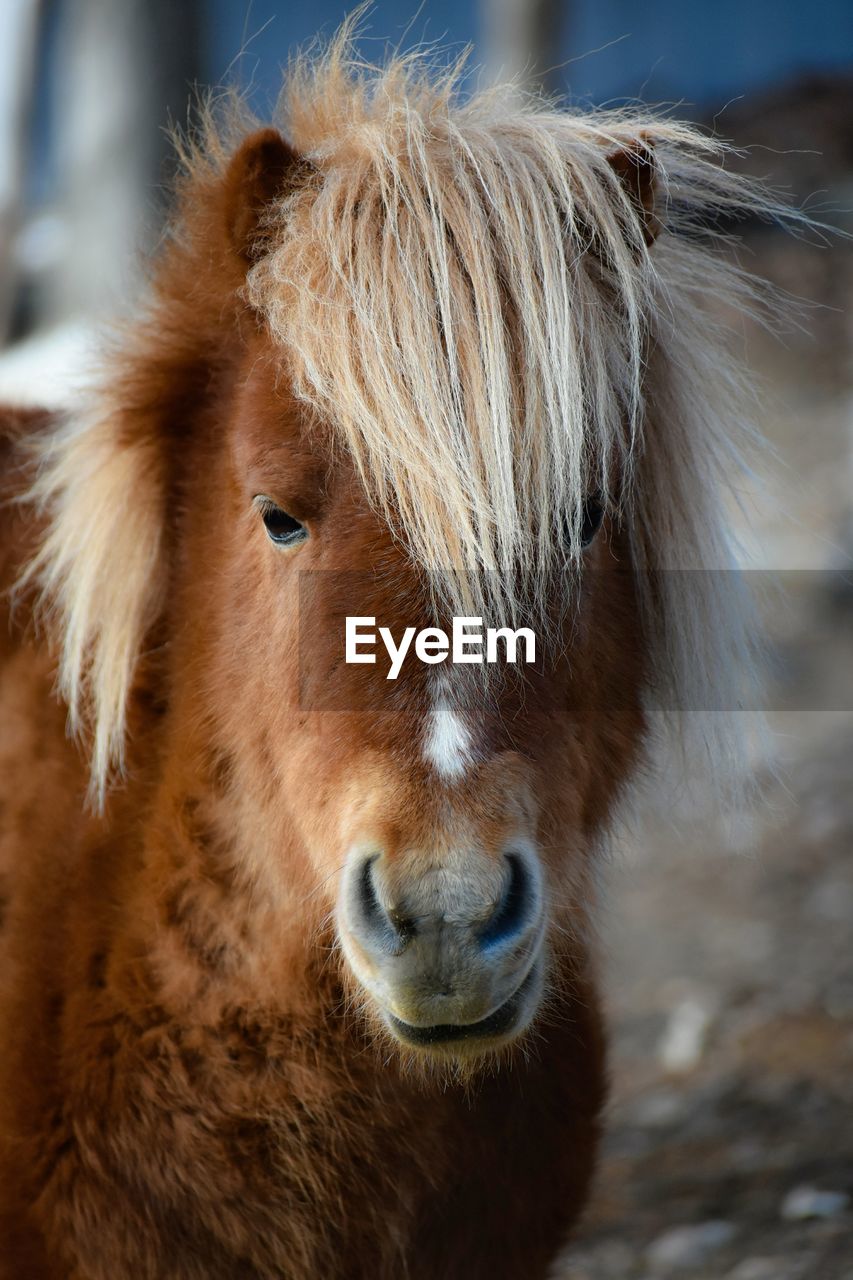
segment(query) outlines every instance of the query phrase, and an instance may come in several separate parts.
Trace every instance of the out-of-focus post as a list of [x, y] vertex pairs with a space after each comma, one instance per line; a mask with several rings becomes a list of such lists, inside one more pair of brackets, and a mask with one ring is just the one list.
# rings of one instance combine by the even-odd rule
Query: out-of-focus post
[[525, 88], [540, 88], [551, 91], [556, 87], [556, 65], [559, 61], [560, 34], [568, 9], [568, 0], [481, 0], [483, 40], [487, 76], [494, 82], [510, 80]]
[[8, 336], [17, 288], [17, 238], [22, 224], [24, 208], [24, 183], [31, 111], [35, 87], [37, 39], [42, 8], [41, 0], [4, 0], [0, 5], [0, 347]]
[[181, 124], [185, 120], [191, 80], [197, 75], [198, 41], [196, 0], [175, 4], [168, 0], [63, 0], [60, 39], [59, 100], [55, 130], [60, 209], [65, 243], [73, 248], [52, 271], [44, 304], [49, 319], [108, 311], [132, 286], [138, 251], [151, 245], [159, 232], [162, 165], [169, 148], [164, 132], [168, 109]]

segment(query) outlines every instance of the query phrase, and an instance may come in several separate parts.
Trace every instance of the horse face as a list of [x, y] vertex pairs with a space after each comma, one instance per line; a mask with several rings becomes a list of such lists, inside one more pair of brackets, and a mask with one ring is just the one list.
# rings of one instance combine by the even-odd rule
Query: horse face
[[[435, 1056], [464, 1057], [505, 1046], [528, 1029], [541, 1002], [556, 951], [564, 954], [585, 922], [588, 848], [630, 762], [641, 727], [637, 698], [640, 665], [628, 575], [602, 572], [612, 554], [602, 537], [589, 548], [589, 576], [562, 633], [532, 669], [507, 667], [489, 682], [472, 666], [409, 660], [388, 680], [389, 661], [347, 666], [343, 659], [346, 616], [373, 617], [395, 637], [436, 622], [425, 579], [371, 505], [348, 460], [336, 455], [320, 428], [304, 426], [304, 412], [275, 381], [270, 365], [256, 350], [247, 363], [227, 455], [227, 488], [233, 507], [223, 569], [228, 607], [214, 626], [220, 676], [228, 684], [229, 741], [241, 744], [249, 787], [257, 786], [257, 848], [267, 848], [271, 872], [286, 884], [295, 874], [293, 849], [304, 850], [305, 897], [332, 914], [347, 976], [370, 1017], [403, 1046]], [[601, 709], [615, 678], [621, 685], [621, 710]]]

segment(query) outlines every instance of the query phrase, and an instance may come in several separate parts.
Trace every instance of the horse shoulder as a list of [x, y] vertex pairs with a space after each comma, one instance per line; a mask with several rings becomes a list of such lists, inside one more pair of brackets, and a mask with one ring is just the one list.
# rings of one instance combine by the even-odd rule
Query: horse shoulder
[[79, 805], [82, 768], [76, 748], [67, 739], [64, 710], [55, 693], [55, 660], [41, 630], [34, 624], [34, 587], [16, 587], [24, 569], [37, 549], [44, 519], [26, 498], [34, 474], [34, 441], [51, 426], [52, 416], [48, 411], [0, 406], [0, 878], [0, 894], [7, 900], [12, 888], [10, 878], [17, 879], [41, 860], [40, 849], [54, 842], [60, 830], [68, 831], [69, 803]]
[[34, 473], [34, 442], [52, 426], [52, 415], [46, 411], [0, 406], [0, 974], [0, 1199], [0, 1235], [6, 1244], [0, 1275], [47, 1275], [39, 1244], [27, 1221], [24, 1168], [30, 1164], [21, 1144], [22, 1116], [29, 1127], [35, 1114], [47, 1113], [53, 1103], [47, 1083], [51, 1060], [44, 1029], [57, 1021], [63, 969], [63, 920], [73, 885], [74, 848], [82, 817], [84, 769], [77, 749], [66, 735], [66, 713], [55, 692], [55, 660], [34, 620], [34, 588], [16, 588], [23, 570], [37, 550], [44, 520], [26, 498]]
[[76, 749], [67, 741], [64, 711], [55, 693], [55, 662], [33, 618], [34, 588], [16, 589], [16, 584], [38, 545], [43, 519], [25, 497], [33, 479], [33, 442], [52, 425], [49, 411], [0, 406], [0, 895], [7, 904], [19, 878], [41, 861], [40, 848], [49, 845], [68, 818], [67, 798], [73, 794], [81, 772]]

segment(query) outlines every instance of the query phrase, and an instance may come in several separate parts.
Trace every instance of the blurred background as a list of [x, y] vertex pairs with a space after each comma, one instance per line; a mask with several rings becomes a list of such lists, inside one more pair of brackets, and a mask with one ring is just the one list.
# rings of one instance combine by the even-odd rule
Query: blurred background
[[[766, 615], [768, 705], [773, 733], [755, 752], [752, 767], [766, 799], [750, 812], [721, 814], [710, 792], [655, 794], [618, 837], [602, 919], [602, 961], [613, 1036], [613, 1097], [602, 1168], [591, 1211], [559, 1274], [579, 1280], [641, 1280], [682, 1275], [701, 1280], [853, 1280], [853, 377], [851, 304], [853, 233], [853, 4], [846, 0], [425, 0], [378, 0], [363, 20], [360, 48], [369, 60], [387, 48], [435, 42], [448, 58], [473, 45], [469, 84], [510, 76], [584, 104], [660, 102], [749, 149], [737, 163], [779, 188], [838, 233], [795, 237], [765, 226], [740, 226], [742, 260], [806, 304], [781, 339], [746, 324], [741, 336], [760, 396], [762, 425], [775, 450], [745, 499], [752, 525], [743, 531], [755, 573], [776, 570], [784, 589]], [[271, 110], [289, 54], [319, 33], [331, 34], [351, 6], [328, 0], [0, 0], [0, 398], [62, 406], [80, 393], [99, 329], [117, 312], [131, 313], [167, 209], [172, 162], [167, 126], [185, 122], [193, 87], [238, 82], [261, 115]]]

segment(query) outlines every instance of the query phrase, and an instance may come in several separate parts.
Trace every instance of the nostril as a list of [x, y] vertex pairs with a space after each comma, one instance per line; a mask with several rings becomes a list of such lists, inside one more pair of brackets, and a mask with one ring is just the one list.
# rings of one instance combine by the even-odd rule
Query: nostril
[[398, 952], [409, 942], [415, 931], [413, 922], [394, 909], [387, 909], [382, 903], [375, 881], [374, 866], [380, 855], [376, 854], [366, 859], [363, 864], [358, 879], [358, 906], [362, 924], [375, 941], [391, 950]]
[[486, 948], [511, 939], [529, 922], [534, 900], [530, 875], [521, 857], [515, 854], [508, 854], [507, 859], [509, 866], [509, 877], [502, 897], [494, 913], [479, 935], [481, 944]]
[[364, 923], [374, 926], [383, 922], [383, 914], [377, 895], [373, 879], [372, 866], [375, 858], [368, 858], [363, 862], [358, 882], [358, 892], [359, 904]]

